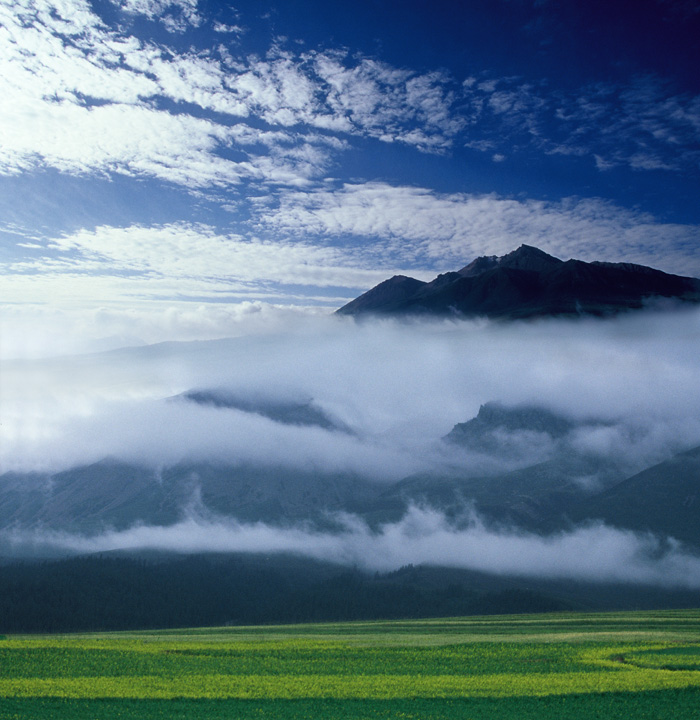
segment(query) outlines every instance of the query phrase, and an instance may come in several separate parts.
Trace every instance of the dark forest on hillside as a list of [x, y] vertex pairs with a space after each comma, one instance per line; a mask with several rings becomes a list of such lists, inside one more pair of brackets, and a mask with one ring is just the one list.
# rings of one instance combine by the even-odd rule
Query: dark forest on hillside
[[0, 633], [109, 630], [405, 618], [557, 611], [573, 609], [606, 609], [618, 607], [697, 606], [698, 592], [670, 591], [632, 586], [590, 586], [561, 583], [534, 583], [451, 569], [407, 566], [391, 573], [376, 574], [287, 556], [198, 555], [194, 556], [119, 557], [102, 555], [59, 560], [18, 562], [0, 566]]

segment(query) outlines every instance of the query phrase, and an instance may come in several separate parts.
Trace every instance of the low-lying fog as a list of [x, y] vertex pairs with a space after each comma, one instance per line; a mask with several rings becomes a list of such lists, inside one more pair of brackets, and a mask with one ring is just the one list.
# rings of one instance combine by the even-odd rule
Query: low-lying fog
[[[159, 469], [186, 460], [352, 472], [382, 484], [437, 467], [460, 467], [465, 474], [480, 474], [531, 464], [547, 457], [547, 440], [526, 435], [511, 439], [518, 452], [502, 457], [475, 455], [439, 441], [456, 424], [473, 418], [485, 402], [540, 405], [570, 418], [606, 421], [581, 427], [573, 439], [580, 448], [625, 466], [631, 474], [700, 443], [700, 311], [635, 314], [612, 320], [552, 320], [513, 324], [455, 321], [354, 321], [348, 318], [318, 317], [279, 331], [223, 340], [160, 344], [82, 356], [3, 362], [0, 387], [0, 472], [56, 472], [110, 457]], [[51, 544], [74, 551], [153, 547], [183, 551], [292, 549], [306, 555], [388, 569], [407, 563], [432, 563], [534, 575], [678, 583], [700, 587], [700, 561], [674, 545], [658, 547], [655, 540], [597, 524], [548, 538], [484, 527], [476, 517], [468, 528], [455, 529], [440, 513], [416, 507], [401, 521], [372, 532], [356, 518], [345, 517], [345, 531], [332, 535], [303, 529], [240, 524], [234, 519], [192, 519], [168, 528], [139, 527], [89, 538], [4, 531], [6, 541]], [[328, 422], [291, 423], [249, 408], [285, 404], [307, 405]], [[189, 401], [175, 397], [197, 389], [237, 399], [237, 408]]]
[[660, 540], [649, 535], [620, 530], [597, 523], [568, 532], [545, 537], [515, 530], [489, 529], [475, 515], [467, 528], [455, 529], [439, 511], [412, 507], [401, 521], [384, 525], [374, 533], [358, 518], [349, 515], [338, 519], [345, 525], [340, 533], [319, 532], [305, 527], [282, 528], [260, 523], [249, 524], [226, 520], [191, 518], [167, 527], [136, 527], [123, 531], [109, 531], [98, 536], [86, 537], [57, 532], [7, 531], [0, 538], [0, 549], [11, 552], [16, 549], [41, 553], [92, 553], [116, 550], [137, 551], [145, 549], [186, 553], [220, 552], [291, 553], [374, 571], [390, 571], [411, 563], [461, 568], [511, 576], [574, 580], [586, 582], [620, 582], [700, 589], [700, 557], [684, 551], [677, 543]]

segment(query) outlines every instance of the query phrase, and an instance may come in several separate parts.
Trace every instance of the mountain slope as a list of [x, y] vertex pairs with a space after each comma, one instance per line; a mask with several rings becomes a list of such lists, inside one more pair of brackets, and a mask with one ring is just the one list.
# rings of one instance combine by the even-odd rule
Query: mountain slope
[[[443, 514], [457, 525], [469, 524], [473, 509], [488, 523], [547, 534], [598, 520], [615, 527], [674, 537], [700, 549], [700, 446], [638, 473], [613, 453], [603, 456], [587, 452], [575, 441], [584, 433], [606, 427], [606, 422], [593, 418], [576, 419], [536, 405], [504, 406], [494, 402], [483, 405], [474, 419], [456, 425], [443, 440], [446, 460], [441, 466], [388, 484], [348, 473], [275, 466], [260, 466], [184, 461], [158, 470], [109, 459], [52, 474], [8, 473], [0, 476], [0, 531], [45, 529], [94, 534], [110, 528], [119, 530], [141, 525], [168, 526], [190, 516], [283, 526], [302, 525], [332, 532], [340, 527], [336, 513], [348, 513], [364, 520], [373, 530], [388, 522], [400, 522], [412, 506], [427, 507]], [[307, 415], [308, 407], [292, 404], [286, 419], [318, 422], [326, 416]], [[198, 395], [187, 402], [210, 401], [209, 395]]]
[[624, 480], [601, 493], [585, 500], [572, 511], [572, 519], [579, 520], [597, 518], [616, 526], [642, 531], [649, 531], [670, 536], [688, 543], [700, 546], [700, 446], [673, 457]]
[[403, 276], [396, 276], [380, 284], [339, 309], [337, 313], [346, 315], [383, 314], [402, 315], [409, 314], [454, 315], [466, 317], [481, 316], [518, 319], [531, 317], [587, 314], [601, 316], [642, 307], [650, 301], [665, 298], [688, 302], [700, 302], [700, 280], [670, 274], [644, 266], [626, 263], [586, 262], [575, 260], [563, 261], [531, 246], [524, 245], [501, 258], [490, 256], [478, 258], [457, 272], [444, 273], [428, 284]]
[[330, 473], [281, 467], [260, 467], [205, 463], [181, 463], [156, 470], [110, 459], [49, 475], [10, 473], [0, 476], [0, 531], [12, 528], [37, 528], [94, 533], [110, 528], [121, 530], [138, 524], [163, 526], [172, 524], [193, 513], [202, 516], [223, 516], [246, 522], [290, 523], [307, 521], [326, 526], [330, 523], [326, 514], [341, 511], [356, 512], [381, 492], [378, 484], [345, 473]]

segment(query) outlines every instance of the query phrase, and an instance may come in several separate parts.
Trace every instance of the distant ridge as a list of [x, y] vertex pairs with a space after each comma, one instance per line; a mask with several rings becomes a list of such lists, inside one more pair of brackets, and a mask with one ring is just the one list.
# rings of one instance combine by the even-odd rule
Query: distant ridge
[[574, 259], [563, 261], [531, 246], [521, 245], [518, 249], [501, 257], [491, 256], [478, 257], [460, 270], [439, 275], [431, 283], [404, 276], [395, 276], [381, 283], [339, 309], [337, 313], [347, 315], [375, 314], [386, 315], [428, 314], [519, 319], [542, 316], [561, 316], [584, 315], [605, 316], [643, 307], [652, 300], [667, 299], [696, 303], [700, 301], [700, 280], [666, 273], [649, 267], [628, 263], [586, 262]]

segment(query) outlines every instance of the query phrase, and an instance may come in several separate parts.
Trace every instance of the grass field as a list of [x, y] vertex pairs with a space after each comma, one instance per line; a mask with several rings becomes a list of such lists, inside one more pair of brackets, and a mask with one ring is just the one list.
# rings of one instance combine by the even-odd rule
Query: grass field
[[175, 631], [73, 635], [0, 637], [0, 720], [55, 718], [475, 718], [609, 718], [613, 717], [694, 719], [700, 716], [700, 611], [504, 616], [416, 621], [202, 629]]

